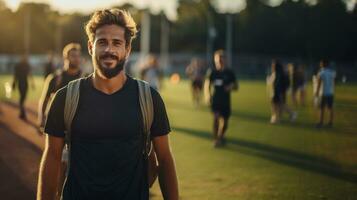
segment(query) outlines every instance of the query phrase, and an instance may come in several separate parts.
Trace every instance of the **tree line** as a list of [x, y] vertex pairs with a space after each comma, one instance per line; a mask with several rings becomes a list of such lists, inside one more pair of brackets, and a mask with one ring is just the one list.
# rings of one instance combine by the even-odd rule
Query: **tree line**
[[[353, 61], [357, 59], [357, 9], [347, 12], [344, 0], [319, 0], [316, 5], [310, 5], [304, 1], [285, 0], [281, 5], [274, 7], [269, 6], [261, 0], [248, 0], [246, 8], [239, 13], [232, 14], [233, 24], [233, 33], [232, 49], [235, 54], [242, 54], [301, 57], [307, 59], [314, 59], [327, 58], [344, 61]], [[0, 34], [0, 54], [18, 54], [24, 52], [24, 44], [26, 27], [25, 23], [29, 23], [29, 51], [34, 54], [52, 51], [59, 51], [67, 42], [79, 42], [86, 48], [87, 40], [83, 26], [90, 16], [82, 13], [61, 14], [56, 10], [52, 9], [50, 5], [43, 3], [31, 3], [27, 2], [21, 3], [16, 11], [10, 10], [2, 0], [0, 0]], [[170, 52], [182, 52], [205, 53], [209, 35], [208, 30], [210, 26], [214, 27], [216, 37], [212, 38], [213, 49], [225, 48], [226, 42], [226, 14], [217, 12], [209, 0], [179, 0], [177, 20], [170, 22]], [[151, 14], [151, 43], [150, 47], [152, 52], [160, 52], [160, 23], [164, 15], [160, 14]], [[130, 10], [139, 27], [143, 10], [136, 9], [133, 5], [127, 3], [116, 7]], [[133, 50], [136, 51], [140, 49], [140, 34], [133, 44]]]

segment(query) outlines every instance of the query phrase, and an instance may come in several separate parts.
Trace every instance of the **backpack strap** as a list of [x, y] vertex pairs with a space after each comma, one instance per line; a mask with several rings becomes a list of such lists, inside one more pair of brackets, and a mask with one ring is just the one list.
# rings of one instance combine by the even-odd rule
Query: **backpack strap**
[[[80, 92], [80, 83], [82, 79], [78, 79], [68, 83], [67, 88], [65, 104], [64, 111], [64, 122], [66, 131], [65, 136], [65, 148], [67, 148], [67, 154], [68, 154], [66, 159], [67, 161], [67, 169], [69, 169], [70, 163], [70, 158], [69, 160], [70, 155], [71, 133], [71, 125], [76, 112], [79, 100]], [[70, 170], [66, 170], [66, 178], [68, 175], [68, 171]]]
[[144, 136], [144, 143], [143, 152], [145, 155], [149, 155], [151, 151], [152, 148], [150, 136], [150, 131], [154, 116], [153, 105], [152, 97], [151, 93], [151, 89], [148, 83], [144, 81], [140, 80], [137, 80], [139, 92], [139, 101], [143, 120]]

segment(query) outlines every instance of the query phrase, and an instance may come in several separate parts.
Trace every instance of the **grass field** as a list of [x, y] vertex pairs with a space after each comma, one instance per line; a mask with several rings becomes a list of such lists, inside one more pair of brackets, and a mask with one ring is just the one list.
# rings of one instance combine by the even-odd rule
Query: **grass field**
[[[173, 151], [175, 155], [180, 187], [181, 199], [210, 199], [214, 200], [247, 199], [357, 199], [357, 85], [337, 85], [335, 102], [336, 114], [336, 120], [333, 128], [316, 129], [314, 125], [316, 121], [316, 111], [311, 105], [311, 96], [308, 100], [309, 106], [297, 109], [299, 115], [296, 122], [290, 123], [287, 119], [278, 125], [269, 125], [270, 107], [264, 82], [256, 81], [240, 81], [240, 90], [232, 95], [233, 109], [227, 134], [228, 142], [226, 147], [219, 149], [214, 149], [211, 137], [212, 117], [209, 108], [205, 106], [196, 108], [192, 105], [188, 81], [183, 81], [176, 86], [165, 81], [165, 86], [161, 93], [165, 101], [172, 129], [171, 140]], [[38, 99], [42, 78], [36, 78], [36, 91], [29, 94], [29, 102]], [[7, 76], [0, 76], [0, 97], [4, 98], [4, 82], [11, 79]], [[159, 190], [156, 184], [152, 191], [152, 199], [161, 199]]]

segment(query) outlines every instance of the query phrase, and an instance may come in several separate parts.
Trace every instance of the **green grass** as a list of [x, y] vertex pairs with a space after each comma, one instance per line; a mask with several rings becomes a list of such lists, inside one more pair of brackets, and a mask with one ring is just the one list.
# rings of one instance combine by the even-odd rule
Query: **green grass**
[[[171, 139], [172, 148], [175, 156], [182, 199], [215, 199], [219, 200], [242, 199], [357, 199], [357, 85], [341, 85], [336, 87], [336, 118], [334, 127], [330, 129], [323, 128], [319, 129], [313, 128], [316, 121], [316, 111], [311, 105], [311, 96], [307, 101], [310, 105], [297, 109], [299, 114], [298, 119], [295, 123], [289, 123], [287, 119], [278, 125], [269, 125], [270, 107], [264, 82], [254, 81], [240, 81], [240, 90], [232, 95], [233, 110], [227, 134], [229, 144], [224, 148], [214, 150], [211, 136], [212, 116], [207, 105], [196, 108], [192, 105], [188, 81], [183, 81], [177, 86], [165, 81], [165, 86], [161, 93], [164, 99], [172, 128]], [[157, 183], [152, 190], [153, 199], [161, 199]], [[0, 76], [0, 97], [3, 93], [3, 82], [8, 81], [9, 77]], [[30, 102], [38, 98], [40, 91], [38, 89], [29, 95]], [[38, 78], [36, 82], [40, 89], [42, 79]], [[311, 88], [307, 94], [311, 94]]]

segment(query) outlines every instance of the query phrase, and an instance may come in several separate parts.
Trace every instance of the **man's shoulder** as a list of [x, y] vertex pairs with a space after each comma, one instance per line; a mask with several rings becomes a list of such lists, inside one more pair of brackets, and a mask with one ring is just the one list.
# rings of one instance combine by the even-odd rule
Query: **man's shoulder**
[[57, 92], [55, 94], [55, 98], [63, 100], [67, 97], [66, 96], [68, 86], [67, 85], [57, 90]]

